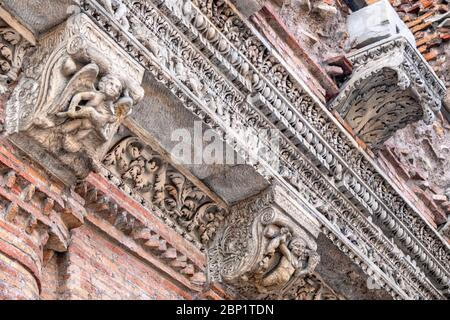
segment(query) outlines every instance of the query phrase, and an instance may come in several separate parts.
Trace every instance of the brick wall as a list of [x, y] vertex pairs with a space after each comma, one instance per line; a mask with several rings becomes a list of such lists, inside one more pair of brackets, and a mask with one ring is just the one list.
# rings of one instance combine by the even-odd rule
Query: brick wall
[[1, 253], [0, 254], [0, 300], [15, 300], [36, 299], [39, 297], [38, 288], [35, 278], [31, 274], [24, 266], [15, 260]]
[[[41, 299], [52, 299], [56, 298], [63, 299], [187, 299], [192, 298], [190, 294], [165, 278], [140, 258], [133, 255], [118, 244], [113, 242], [109, 237], [90, 225], [85, 225], [72, 231], [72, 241], [68, 251], [52, 258], [46, 266], [44, 272], [43, 290], [41, 295]], [[54, 288], [58, 277], [59, 278], [58, 289]]]

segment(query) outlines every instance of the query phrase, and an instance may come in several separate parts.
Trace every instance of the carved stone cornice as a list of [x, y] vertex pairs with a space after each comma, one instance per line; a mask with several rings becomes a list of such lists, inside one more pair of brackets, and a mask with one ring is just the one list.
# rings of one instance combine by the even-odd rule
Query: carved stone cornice
[[[323, 225], [323, 229], [349, 257], [369, 275], [377, 275], [385, 289], [396, 298], [442, 298], [449, 281], [450, 250], [448, 244], [421, 216], [410, 203], [405, 201], [343, 128], [297, 78], [290, 73], [275, 50], [270, 50], [267, 43], [262, 42], [258, 33], [244, 22], [222, 1], [125, 1], [129, 9], [130, 31], [122, 32], [118, 24], [110, 19], [96, 2], [84, 0], [80, 7], [91, 17], [153, 75], [155, 79], [165, 85], [186, 107], [216, 131], [268, 180], [276, 181], [312, 212]], [[388, 269], [378, 264], [379, 258], [394, 267], [400, 261], [406, 269], [400, 276], [403, 280], [394, 281]], [[376, 258], [361, 248], [360, 242], [350, 240], [345, 230], [350, 228], [357, 232], [369, 248], [376, 248]], [[344, 213], [359, 220], [353, 227], [351, 219], [340, 220], [337, 228], [333, 215], [325, 215], [327, 205], [333, 206], [338, 214]], [[258, 133], [260, 129], [275, 130], [281, 134], [276, 146]], [[268, 150], [265, 156], [252, 153], [255, 147], [246, 136], [257, 136], [260, 144]]]
[[417, 50], [403, 36], [395, 36], [389, 39], [376, 43], [350, 54], [347, 58], [353, 63], [353, 74], [342, 86], [339, 94], [330, 105], [330, 109], [336, 110], [349, 125], [357, 136], [373, 149], [377, 149], [396, 131], [411, 123], [421, 120], [430, 125], [435, 119], [435, 114], [441, 110], [441, 101], [445, 92], [445, 87]]
[[[123, 0], [128, 10], [127, 18], [130, 28], [125, 31], [123, 19], [117, 19], [108, 8], [93, 0], [80, 0], [80, 7], [89, 18], [85, 19], [88, 36], [101, 34], [102, 44], [107, 44], [107, 53], [119, 53], [139, 70], [145, 69], [159, 82], [163, 84], [190, 110], [216, 131], [268, 180], [276, 182], [320, 222], [322, 231], [369, 276], [375, 275], [382, 287], [396, 298], [442, 298], [449, 281], [450, 249], [440, 235], [397, 192], [326, 109], [290, 71], [276, 51], [250, 26], [222, 1], [198, 0], [194, 1], [160, 0]], [[30, 98], [31, 102], [23, 101], [13, 113], [22, 116], [9, 118], [10, 128], [19, 128], [29, 122], [16, 120], [33, 114], [39, 83], [34, 77], [43, 74], [29, 63], [29, 72], [16, 89], [16, 99]], [[280, 136], [277, 145], [259, 132], [273, 129]], [[25, 149], [33, 149], [33, 145], [23, 143], [14, 134], [16, 144]], [[252, 152], [259, 145], [267, 149], [266, 156]], [[71, 156], [63, 161], [77, 167]], [[54, 153], [46, 142], [40, 141], [40, 145]], [[248, 136], [258, 137], [257, 145], [252, 143]], [[390, 270], [400, 268], [400, 276]], [[36, 60], [34, 66], [45, 66]], [[22, 129], [9, 129], [11, 133]], [[42, 94], [43, 98], [55, 96]], [[20, 92], [30, 93], [21, 97]], [[50, 119], [57, 118], [50, 112]], [[80, 151], [90, 147], [83, 145]], [[91, 147], [103, 144], [96, 142]]]
[[259, 195], [232, 207], [223, 227], [208, 251], [209, 282], [223, 282], [230, 285], [244, 297], [255, 299], [267, 298], [274, 295], [283, 296], [284, 292], [298, 289], [299, 281], [312, 274], [320, 259], [316, 252], [317, 246], [314, 240], [319, 232], [319, 224], [315, 219], [309, 218], [307, 214], [302, 215], [302, 210], [282, 189], [275, 186]]
[[143, 97], [143, 90], [140, 85], [144, 69], [129, 56], [85, 15], [76, 13], [63, 24], [41, 37], [37, 46], [24, 63], [23, 74], [9, 100], [6, 108], [5, 129], [9, 139], [36, 160], [40, 161], [51, 172], [67, 184], [71, 184], [75, 177], [84, 177], [91, 171], [93, 162], [105, 152], [104, 148], [117, 130], [120, 123], [132, 110], [133, 105]]
[[144, 206], [150, 208], [155, 207], [167, 221], [177, 227], [179, 232], [185, 235], [189, 241], [194, 241], [201, 248], [209, 243], [227, 215], [227, 209], [210, 198], [206, 192], [202, 190], [172, 165], [168, 159], [158, 153], [137, 137], [126, 137], [120, 141], [107, 153], [102, 162], [107, 171], [101, 173], [121, 188], [129, 190], [134, 194], [139, 197], [138, 201]]

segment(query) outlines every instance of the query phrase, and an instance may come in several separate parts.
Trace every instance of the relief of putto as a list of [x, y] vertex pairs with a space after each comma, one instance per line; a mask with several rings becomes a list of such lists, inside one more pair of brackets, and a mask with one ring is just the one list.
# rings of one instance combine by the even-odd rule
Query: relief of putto
[[[117, 131], [123, 119], [131, 113], [133, 106], [144, 96], [139, 81], [144, 73], [132, 61], [107, 47], [111, 44], [107, 44], [95, 30], [82, 30], [86, 36], [71, 36], [71, 32], [64, 28], [60, 34], [57, 30], [42, 41], [42, 45], [28, 57], [30, 68], [25, 67], [24, 74], [8, 103], [6, 134], [24, 134], [34, 139], [40, 147], [64, 165], [73, 168], [76, 176], [81, 177], [93, 169], [93, 165], [107, 150], [109, 142]], [[69, 27], [88, 28], [82, 16], [71, 20]], [[70, 35], [58, 45], [55, 41], [66, 34]]]

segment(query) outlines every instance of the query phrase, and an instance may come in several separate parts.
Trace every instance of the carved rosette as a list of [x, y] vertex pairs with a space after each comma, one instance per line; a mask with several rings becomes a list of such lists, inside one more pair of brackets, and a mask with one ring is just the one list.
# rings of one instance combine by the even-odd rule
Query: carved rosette
[[[261, 299], [271, 297], [276, 293], [282, 297], [284, 292], [295, 290], [304, 278], [312, 274], [320, 259], [316, 251], [317, 247], [314, 239], [317, 234], [317, 225], [303, 216], [300, 222], [299, 208], [294, 208], [288, 197], [278, 187], [271, 187], [260, 195], [237, 205], [231, 209], [231, 213], [219, 234], [209, 249], [209, 282], [223, 282], [237, 290], [244, 298]], [[291, 217], [285, 210], [294, 209]]]
[[[143, 90], [140, 86], [144, 70], [106, 34], [102, 31], [84, 14], [75, 14], [64, 23], [42, 37], [39, 44], [24, 62], [24, 73], [7, 104], [5, 128], [12, 141], [32, 157], [42, 159], [42, 153], [53, 160], [44, 160], [55, 174], [66, 181], [64, 174], [59, 174], [53, 169], [63, 167], [77, 178], [86, 176], [92, 168], [92, 164], [104, 153], [108, 143], [117, 130], [122, 120], [132, 111], [132, 107], [143, 97]], [[29, 143], [30, 138], [37, 143]]]
[[377, 149], [396, 131], [404, 127], [408, 124], [422, 120], [427, 124], [431, 124], [435, 118], [435, 114], [441, 109], [441, 101], [445, 91], [445, 87], [426, 63], [415, 48], [411, 47], [406, 39], [397, 36], [386, 41], [379, 42], [351, 54], [348, 58], [353, 63], [354, 71], [351, 77], [342, 87], [340, 93], [331, 104], [330, 108], [337, 111], [353, 130], [355, 134], [373, 149]]

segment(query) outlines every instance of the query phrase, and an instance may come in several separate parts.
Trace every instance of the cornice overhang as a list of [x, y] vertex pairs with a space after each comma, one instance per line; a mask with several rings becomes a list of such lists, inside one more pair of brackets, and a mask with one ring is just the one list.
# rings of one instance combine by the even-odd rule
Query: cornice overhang
[[342, 86], [339, 94], [328, 107], [332, 110], [336, 110], [352, 129], [354, 133], [373, 150], [380, 148], [384, 142], [398, 130], [409, 124], [422, 120], [427, 124], [434, 122], [436, 114], [440, 111], [445, 91], [445, 86], [415, 47], [405, 38], [400, 34], [387, 39], [377, 42], [351, 53], [347, 57], [353, 65], [353, 73], [350, 77]]
[[[276, 50], [251, 26], [222, 1], [194, 0], [124, 0], [128, 10], [129, 30], [124, 30], [122, 21], [117, 21], [95, 0], [80, 0], [80, 8], [93, 22], [156, 80], [165, 85], [182, 104], [212, 128], [264, 177], [284, 190], [303, 210], [296, 219], [310, 218], [318, 221], [321, 231], [380, 287], [397, 299], [442, 299], [448, 292], [450, 269], [450, 247], [440, 234], [399, 194], [346, 130], [288, 67]], [[279, 134], [276, 144], [259, 133], [261, 129], [273, 130]], [[256, 154], [251, 151], [261, 145], [268, 151], [264, 154]], [[257, 145], [250, 139], [250, 135], [258, 137]]]

